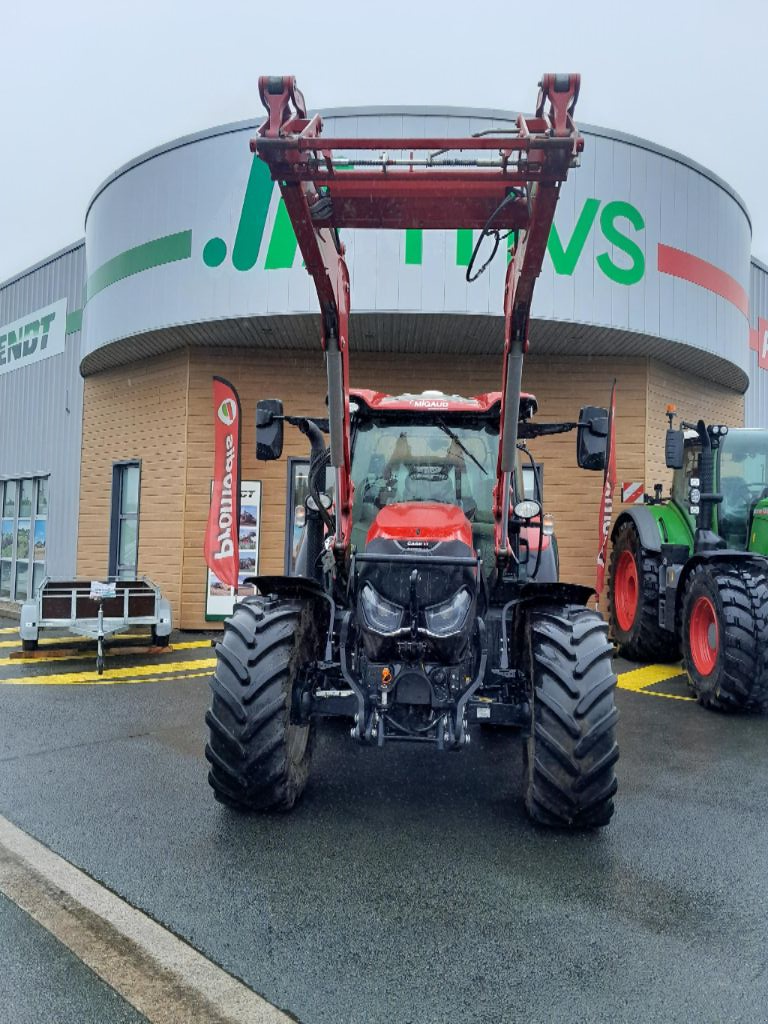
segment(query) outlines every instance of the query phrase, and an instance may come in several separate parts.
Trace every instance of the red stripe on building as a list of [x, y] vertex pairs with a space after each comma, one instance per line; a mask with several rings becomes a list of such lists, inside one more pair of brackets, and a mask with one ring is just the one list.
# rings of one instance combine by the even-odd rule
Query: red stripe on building
[[658, 268], [659, 272], [688, 281], [706, 289], [724, 298], [735, 306], [748, 318], [749, 314], [749, 297], [742, 285], [727, 273], [714, 265], [690, 253], [659, 243], [658, 248]]

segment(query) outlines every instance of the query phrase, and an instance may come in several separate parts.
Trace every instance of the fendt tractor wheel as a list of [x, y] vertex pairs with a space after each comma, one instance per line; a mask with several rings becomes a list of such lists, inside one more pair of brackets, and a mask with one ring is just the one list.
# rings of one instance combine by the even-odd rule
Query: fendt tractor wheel
[[231, 618], [226, 621], [223, 640], [216, 645], [217, 665], [211, 683], [214, 698], [205, 719], [210, 731], [205, 753], [211, 766], [208, 778], [218, 800], [240, 810], [289, 810], [302, 793], [307, 781], [311, 762], [312, 725], [300, 726], [290, 722], [292, 685], [301, 663], [312, 658], [315, 629], [309, 607], [296, 600], [282, 600], [272, 596], [251, 598], [237, 605]]
[[722, 710], [768, 710], [768, 570], [757, 563], [698, 565], [688, 580], [683, 601], [683, 654], [690, 687], [698, 700], [705, 707]]
[[608, 581], [608, 609], [611, 632], [622, 656], [637, 661], [653, 661], [660, 662], [675, 661], [679, 656], [679, 645], [675, 634], [660, 627], [658, 623], [659, 577], [659, 556], [643, 549], [634, 523], [628, 522], [620, 527], [614, 543], [610, 561]]
[[527, 811], [536, 822], [550, 826], [588, 828], [606, 825], [614, 812], [613, 799], [617, 786], [614, 766], [620, 754], [614, 733], [618, 712], [614, 704], [616, 677], [612, 667], [612, 648], [607, 639], [607, 626], [597, 612], [579, 606], [534, 611], [530, 618], [533, 685], [533, 718], [530, 736], [525, 747]]

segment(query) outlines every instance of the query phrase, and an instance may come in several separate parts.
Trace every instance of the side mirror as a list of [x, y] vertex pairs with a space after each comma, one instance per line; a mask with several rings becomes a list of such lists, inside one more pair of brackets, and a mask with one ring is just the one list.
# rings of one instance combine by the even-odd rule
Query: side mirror
[[608, 439], [608, 410], [601, 407], [593, 407], [587, 406], [580, 410], [577, 432], [577, 461], [580, 468], [588, 470], [599, 471], [605, 468]]
[[683, 430], [668, 429], [666, 432], [665, 449], [665, 461], [667, 467], [675, 470], [683, 468], [684, 460], [684, 434]]
[[279, 459], [282, 454], [284, 429], [282, 400], [276, 399], [266, 399], [258, 402], [256, 413], [256, 455], [258, 460], [265, 461], [273, 461]]

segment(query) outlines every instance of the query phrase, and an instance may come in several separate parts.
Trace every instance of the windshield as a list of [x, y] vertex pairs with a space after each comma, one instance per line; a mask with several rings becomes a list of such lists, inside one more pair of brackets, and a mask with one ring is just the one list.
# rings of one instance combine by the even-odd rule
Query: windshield
[[740, 430], [729, 433], [723, 441], [721, 449], [719, 491], [724, 496], [719, 511], [720, 531], [729, 546], [740, 548], [746, 547], [750, 516], [756, 502], [768, 496], [768, 430]]
[[355, 486], [355, 509], [352, 518], [372, 521], [378, 509], [393, 503], [412, 501], [429, 501], [458, 505], [476, 521], [492, 521], [492, 501], [498, 445], [498, 426], [484, 421], [471, 426], [443, 421], [420, 424], [365, 421], [356, 431], [351, 475]]

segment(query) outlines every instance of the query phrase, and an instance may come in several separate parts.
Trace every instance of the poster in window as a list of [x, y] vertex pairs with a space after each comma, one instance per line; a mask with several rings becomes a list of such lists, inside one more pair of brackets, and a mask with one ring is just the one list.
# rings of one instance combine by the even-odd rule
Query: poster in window
[[34, 561], [44, 561], [46, 553], [46, 532], [47, 520], [36, 520], [34, 530]]
[[239, 570], [238, 575], [239, 585], [237, 591], [221, 582], [209, 568], [207, 572], [206, 601], [205, 617], [207, 621], [216, 621], [224, 619], [232, 613], [236, 600], [252, 595], [256, 592], [253, 586], [244, 582], [246, 578], [258, 574], [261, 515], [261, 481], [242, 481], [240, 496], [239, 545]]
[[13, 519], [3, 519], [0, 524], [0, 556], [4, 558], [12, 558], [13, 554]]

